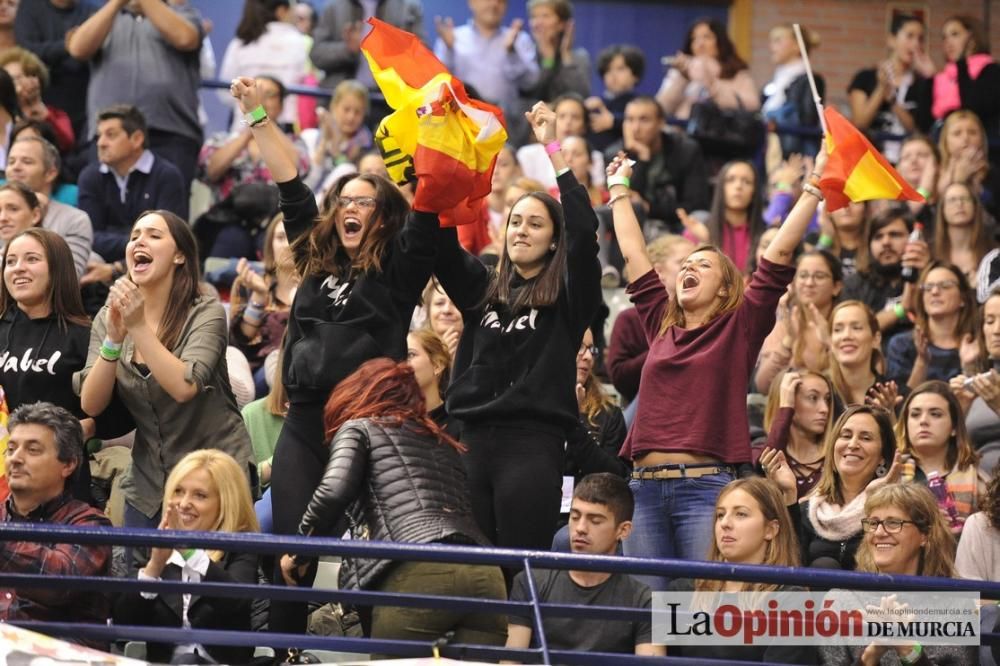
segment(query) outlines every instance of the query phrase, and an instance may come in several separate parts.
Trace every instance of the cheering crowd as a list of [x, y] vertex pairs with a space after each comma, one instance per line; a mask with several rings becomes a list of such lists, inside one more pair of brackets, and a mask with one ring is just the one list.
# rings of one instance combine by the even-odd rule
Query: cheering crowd
[[[591, 54], [576, 45], [570, 0], [527, 0], [528, 21], [506, 21], [507, 0], [470, 0], [468, 24], [437, 16], [427, 36], [420, 0], [245, 1], [239, 26], [216, 69], [207, 23], [187, 0], [0, 0], [0, 248], [0, 394], [8, 415], [0, 521], [341, 537], [421, 544], [457, 544], [1000, 581], [1000, 373], [1000, 250], [995, 219], [1000, 193], [1000, 71], [978, 18], [957, 15], [944, 21], [941, 53], [919, 17], [902, 14], [892, 20], [886, 59], [854, 75], [844, 110], [920, 196], [833, 205], [819, 115], [791, 24], [770, 30], [773, 79], [756, 83], [718, 20], [695, 20], [653, 97], [637, 93], [649, 55], [626, 43]], [[449, 210], [419, 195], [419, 182], [393, 182], [372, 133], [388, 110], [360, 46], [372, 16], [417, 35], [474, 97], [503, 109], [509, 141], [496, 156], [490, 193], [461, 227], [440, 224]], [[339, 569], [341, 588], [526, 601], [536, 587], [545, 602], [650, 608], [651, 591], [774, 591], [795, 586], [569, 571], [521, 573], [497, 567], [352, 558]], [[304, 603], [145, 592], [113, 594], [11, 588], [0, 593], [0, 619], [305, 633], [313, 609]], [[119, 548], [2, 541], [0, 571], [310, 587], [319, 562], [294, 551], [275, 558], [201, 549]], [[377, 606], [344, 609], [370, 637], [530, 647], [535, 636], [528, 618]], [[908, 644], [670, 648], [669, 655], [788, 663], [978, 664], [977, 647]], [[657, 656], [649, 622], [545, 619], [549, 647]], [[248, 663], [255, 647], [150, 642], [148, 659], [176, 663]], [[197, 90], [204, 77], [232, 81], [220, 95], [232, 111], [231, 130], [205, 138]], [[287, 90], [304, 83], [330, 90], [328, 107]], [[308, 656], [280, 642], [277, 660], [301, 660]], [[820, 36], [803, 28], [805, 51], [818, 48]], [[590, 90], [592, 68], [604, 89]]]

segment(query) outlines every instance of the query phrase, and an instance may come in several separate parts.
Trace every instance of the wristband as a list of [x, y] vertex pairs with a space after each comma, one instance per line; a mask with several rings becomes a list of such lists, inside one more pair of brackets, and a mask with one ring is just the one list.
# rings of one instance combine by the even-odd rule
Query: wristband
[[930, 192], [926, 188], [920, 187], [916, 188], [917, 193], [921, 195], [926, 200], [930, 200]]
[[120, 352], [123, 346], [123, 343], [116, 343], [105, 337], [101, 345], [113, 351], [118, 351]]
[[774, 190], [781, 192], [789, 192], [793, 190], [792, 184], [784, 181], [774, 182]]
[[916, 664], [921, 659], [923, 650], [921, 643], [916, 643], [912, 645], [911, 652], [905, 656], [899, 655], [899, 658], [902, 663], [908, 665]]
[[545, 150], [547, 154], [551, 156], [556, 153], [561, 151], [561, 144], [558, 139], [551, 142], [545, 145]]
[[243, 121], [244, 124], [252, 128], [262, 124], [269, 119], [263, 105], [259, 105], [250, 111], [244, 114]]
[[906, 310], [902, 304], [903, 303], [896, 303], [893, 307], [893, 311], [898, 319], [902, 321], [907, 319], [907, 315]]
[[613, 175], [608, 177], [606, 182], [609, 189], [613, 186], [617, 185], [621, 185], [627, 188], [630, 188], [630, 180], [627, 176]]
[[551, 69], [555, 66], [556, 62], [555, 57], [546, 57], [541, 60], [541, 64], [544, 69]]
[[821, 234], [818, 240], [818, 246], [825, 249], [829, 249], [833, 247], [834, 243], [834, 239], [830, 236], [826, 234]]
[[121, 355], [121, 348], [109, 347], [106, 340], [101, 346], [99, 350], [99, 356], [103, 359], [109, 362], [114, 362], [118, 361]]
[[571, 171], [570, 167], [567, 166], [560, 169], [556, 171], [556, 177], [558, 178], [567, 173]]
[[198, 549], [192, 548], [188, 549], [183, 549], [179, 551], [182, 556], [185, 560], [188, 560], [196, 554], [197, 550]]

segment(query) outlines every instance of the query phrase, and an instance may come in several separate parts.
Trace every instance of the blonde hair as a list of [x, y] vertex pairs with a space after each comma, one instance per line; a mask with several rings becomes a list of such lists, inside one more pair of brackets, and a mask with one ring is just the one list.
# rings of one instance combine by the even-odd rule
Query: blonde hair
[[[807, 54], [810, 54], [821, 45], [821, 40], [818, 33], [805, 27], [801, 24], [800, 27]], [[778, 31], [786, 31], [795, 37], [793, 23], [780, 23], [771, 28], [769, 35], [773, 34]]]
[[[800, 550], [798, 540], [781, 491], [772, 481], [763, 478], [752, 476], [731, 481], [722, 489], [715, 504], [716, 510], [724, 498], [733, 491], [742, 490], [752, 497], [758, 505], [766, 523], [776, 521], [778, 525], [778, 533], [767, 544], [762, 565], [777, 566], [800, 566]], [[722, 591], [725, 581], [698, 579], [695, 583], [695, 590], [700, 591]], [[764, 592], [777, 590], [780, 586], [772, 583], [744, 583], [741, 592]], [[708, 561], [721, 562], [726, 561], [719, 550], [717, 541], [714, 536], [714, 519], [713, 521], [713, 536], [708, 556]]]
[[690, 253], [691, 249], [695, 247], [695, 243], [688, 239], [679, 235], [667, 233], [659, 236], [647, 245], [646, 250], [650, 263], [655, 263], [666, 259], [679, 249], [683, 249]]
[[284, 385], [282, 367], [283, 363], [284, 347], [285, 340], [287, 333], [286, 328], [286, 334], [282, 336], [282, 340], [279, 346], [276, 361], [274, 375], [266, 400], [265, 406], [272, 415], [283, 418], [287, 416], [288, 408], [288, 399], [287, 392]]
[[[211, 479], [219, 496], [219, 513], [210, 531], [225, 532], [260, 532], [259, 526], [253, 505], [247, 474], [232, 456], [218, 449], [202, 449], [187, 454], [174, 466], [165, 483], [162, 510], [167, 511], [177, 486], [191, 473], [198, 470], [205, 470]], [[225, 554], [221, 551], [212, 551], [208, 554], [213, 561], [220, 561]]]
[[433, 365], [441, 364], [442, 371], [438, 379], [438, 390], [442, 397], [449, 384], [452, 359], [447, 346], [439, 335], [431, 329], [428, 321], [424, 327], [410, 331], [408, 335], [413, 335], [426, 353]]
[[[954, 556], [956, 549], [955, 539], [946, 525], [935, 498], [929, 489], [920, 483], [888, 484], [869, 494], [865, 501], [864, 512], [866, 517], [878, 508], [891, 507], [902, 510], [926, 537], [926, 543], [921, 549], [917, 576], [955, 577]], [[876, 565], [867, 533], [856, 553], [856, 571], [882, 574]]]
[[[981, 150], [988, 151], [986, 132], [983, 123], [976, 113], [967, 109], [961, 109], [952, 112], [945, 119], [940, 131], [938, 143], [938, 148], [940, 155], [940, 166], [941, 170], [948, 168], [953, 157], [948, 148], [948, 135], [951, 125], [962, 120], [967, 120], [973, 123], [978, 129], [981, 140]], [[987, 164], [982, 171], [975, 174], [985, 176], [988, 169]]]
[[765, 408], [763, 425], [765, 432], [769, 432], [780, 407], [781, 383], [786, 375], [793, 372], [798, 373], [803, 379], [811, 377], [821, 379], [829, 391], [831, 396], [830, 412], [824, 432], [821, 436], [820, 441], [824, 441], [829, 436], [833, 422], [833, 409], [832, 400], [836, 391], [830, 379], [821, 373], [814, 372], [807, 369], [800, 369], [790, 368], [775, 377], [771, 383]]
[[353, 79], [345, 79], [334, 88], [329, 106], [329, 110], [333, 110], [346, 96], [354, 96], [363, 102], [366, 113], [369, 107], [369, 94], [368, 89], [365, 85], [358, 81]]
[[[726, 290], [726, 295], [716, 307], [708, 316], [705, 323], [740, 307], [743, 301], [745, 287], [742, 273], [731, 260], [716, 246], [705, 242], [696, 246], [688, 256], [698, 252], [711, 252], [715, 254], [719, 262], [719, 266], [722, 272], [722, 283]], [[664, 318], [659, 331], [659, 335], [664, 335], [670, 327], [675, 325], [685, 327], [685, 316], [677, 298], [672, 298], [668, 302]]]

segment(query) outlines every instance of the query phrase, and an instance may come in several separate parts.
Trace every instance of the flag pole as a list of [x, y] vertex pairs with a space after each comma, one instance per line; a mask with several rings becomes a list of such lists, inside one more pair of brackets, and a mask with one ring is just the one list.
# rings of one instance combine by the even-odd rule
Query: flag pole
[[805, 64], [806, 72], [821, 125], [824, 136], [828, 135], [828, 130], [823, 112], [823, 108], [822, 101], [818, 92], [808, 54], [799, 23], [794, 23], [793, 28], [797, 41], [801, 56]]

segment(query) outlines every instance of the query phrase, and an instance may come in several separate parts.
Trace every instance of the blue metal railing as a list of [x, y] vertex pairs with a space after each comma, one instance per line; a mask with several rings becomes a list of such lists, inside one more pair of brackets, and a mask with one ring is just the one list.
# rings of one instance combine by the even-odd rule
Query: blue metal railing
[[[291, 552], [310, 556], [333, 555], [406, 561], [425, 561], [522, 567], [529, 572], [535, 568], [564, 569], [755, 582], [823, 588], [913, 591], [976, 591], [989, 598], [1000, 598], [1000, 583], [908, 576], [879, 575], [830, 570], [601, 556], [433, 544], [421, 545], [276, 535], [179, 532], [143, 529], [85, 528], [61, 525], [0, 523], [0, 541], [15, 540], [95, 545], [158, 546], [194, 546], [225, 551], [278, 555]], [[538, 648], [522, 650], [470, 645], [448, 645], [441, 652], [446, 656], [564, 663], [568, 664], [697, 663], [672, 657], [660, 661], [626, 655], [599, 655], [552, 649], [548, 644], [541, 621], [546, 617], [566, 617], [611, 620], [649, 619], [649, 610], [548, 604], [542, 603], [530, 574], [527, 578], [531, 601], [518, 602], [354, 590], [334, 590], [209, 582], [189, 583], [91, 577], [60, 577], [0, 572], [0, 587], [56, 588], [118, 592], [152, 591], [163, 593], [196, 592], [202, 596], [274, 599], [307, 602], [342, 602], [497, 613], [530, 617]], [[104, 640], [195, 641], [223, 645], [247, 645], [246, 633], [111, 625], [17, 622], [21, 626], [59, 635]], [[424, 642], [254, 633], [254, 643], [359, 652], [375, 652], [403, 656], [427, 656], [430, 646]], [[1000, 635], [983, 634], [983, 643], [1000, 643]]]

